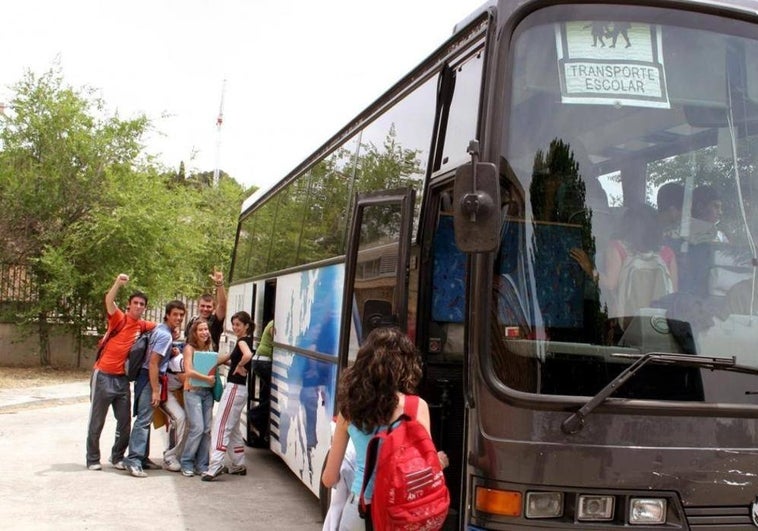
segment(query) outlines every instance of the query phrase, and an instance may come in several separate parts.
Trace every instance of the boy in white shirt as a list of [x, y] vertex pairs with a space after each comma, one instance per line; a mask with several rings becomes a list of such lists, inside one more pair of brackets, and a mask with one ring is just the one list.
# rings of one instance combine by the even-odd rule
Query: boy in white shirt
[[169, 362], [167, 371], [168, 381], [168, 391], [167, 400], [160, 405], [169, 422], [169, 446], [163, 456], [163, 468], [170, 471], [177, 472], [181, 469], [179, 459], [182, 453], [187, 429], [186, 416], [183, 405], [183, 389], [185, 377], [184, 372], [183, 343], [178, 341], [181, 331], [177, 327], [173, 332], [173, 341], [171, 351], [171, 358]]

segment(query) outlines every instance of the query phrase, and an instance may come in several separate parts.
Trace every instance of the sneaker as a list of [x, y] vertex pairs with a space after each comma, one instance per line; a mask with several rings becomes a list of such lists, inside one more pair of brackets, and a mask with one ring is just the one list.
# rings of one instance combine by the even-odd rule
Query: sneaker
[[147, 458], [143, 461], [142, 466], [142, 468], [146, 470], [156, 470], [162, 468], [154, 462], [148, 458]]
[[140, 478], [144, 478], [148, 476], [147, 475], [143, 470], [141, 467], [129, 465], [126, 465], [126, 470], [128, 470], [131, 476]]
[[181, 470], [181, 466], [180, 463], [175, 460], [168, 459], [170, 460], [164, 460], [163, 465], [163, 469], [173, 472], [177, 472]]
[[109, 461], [113, 467], [114, 468], [118, 470], [126, 470], [126, 467], [123, 461], [124, 460], [119, 460], [114, 463], [112, 459]]
[[247, 468], [243, 465], [237, 467], [233, 466], [223, 468], [223, 473], [232, 475], [236, 475], [245, 476], [247, 472]]
[[192, 477], [194, 476], [194, 472], [191, 470], [187, 469], [183, 469], [182, 468], [181, 473], [184, 477]]
[[219, 470], [214, 473], [208, 472], [203, 473], [201, 477], [202, 482], [203, 481], [214, 481], [217, 477], [221, 475], [223, 471], [223, 468], [220, 468]]
[[94, 463], [87, 466], [88, 470], [93, 471], [98, 471], [102, 470], [102, 467], [100, 463]]

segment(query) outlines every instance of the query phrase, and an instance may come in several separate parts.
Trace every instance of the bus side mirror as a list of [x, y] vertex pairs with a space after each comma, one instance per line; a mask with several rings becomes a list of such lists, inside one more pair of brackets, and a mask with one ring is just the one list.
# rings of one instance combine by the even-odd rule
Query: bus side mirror
[[495, 164], [478, 162], [475, 156], [472, 162], [458, 168], [456, 172], [454, 191], [454, 228], [456, 244], [461, 251], [469, 253], [491, 252], [497, 250], [500, 239], [501, 214], [500, 205], [499, 178]]

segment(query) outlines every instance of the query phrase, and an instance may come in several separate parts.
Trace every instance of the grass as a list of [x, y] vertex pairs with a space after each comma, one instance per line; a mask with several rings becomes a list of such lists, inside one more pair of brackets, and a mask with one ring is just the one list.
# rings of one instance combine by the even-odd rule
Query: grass
[[87, 381], [92, 371], [85, 369], [28, 368], [4, 367], [0, 367], [0, 389], [35, 387], [82, 381]]

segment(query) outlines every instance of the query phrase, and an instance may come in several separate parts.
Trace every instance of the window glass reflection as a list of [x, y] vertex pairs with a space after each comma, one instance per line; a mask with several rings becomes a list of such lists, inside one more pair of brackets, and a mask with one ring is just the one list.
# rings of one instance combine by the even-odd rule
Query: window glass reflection
[[[745, 74], [757, 68], [755, 30], [732, 24], [719, 33], [719, 19], [646, 8], [595, 6], [571, 11], [560, 8], [545, 9], [526, 19], [515, 36], [511, 58], [513, 75], [501, 163], [504, 217], [500, 252], [493, 271], [493, 362], [500, 380], [517, 389], [551, 395], [594, 395], [630, 364], [630, 359], [653, 351], [688, 356], [736, 357], [736, 364], [758, 369], [758, 359], [751, 345], [758, 339], [756, 294], [753, 288], [756, 219], [753, 206], [758, 180], [754, 162], [758, 156], [758, 77]], [[648, 365], [613, 396], [648, 399], [754, 403], [754, 376], [679, 365]], [[631, 64], [649, 67], [650, 77], [635, 83], [598, 78], [608, 73], [596, 65], [615, 65], [620, 76]], [[592, 29], [599, 26], [626, 31], [604, 38]], [[713, 75], [699, 76], [693, 66], [707, 63]]]

